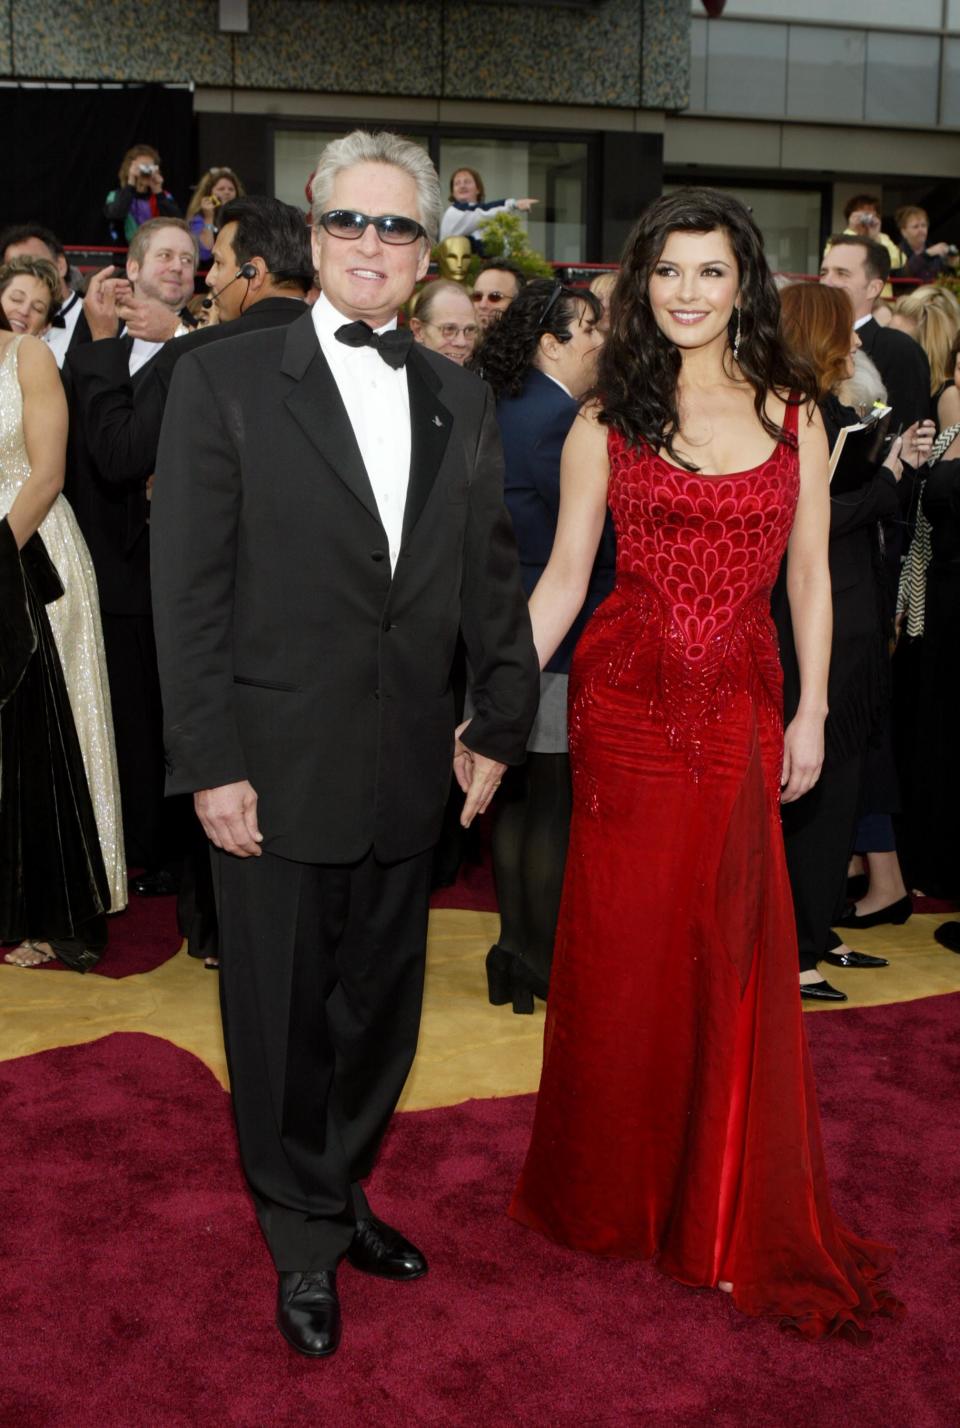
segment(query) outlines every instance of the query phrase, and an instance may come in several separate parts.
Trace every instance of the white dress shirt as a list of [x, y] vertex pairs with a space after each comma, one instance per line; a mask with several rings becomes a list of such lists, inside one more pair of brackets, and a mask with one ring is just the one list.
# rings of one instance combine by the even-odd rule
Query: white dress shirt
[[82, 296], [74, 291], [61, 308], [59, 315], [63, 320], [64, 326], [51, 327], [44, 335], [44, 340], [53, 352], [58, 368], [62, 368], [76, 324], [82, 311]]
[[150, 342], [140, 339], [134, 339], [128, 359], [128, 370], [131, 378], [151, 359], [153, 355], [163, 347], [164, 343], [160, 342]]
[[[391, 569], [395, 570], [400, 548], [411, 457], [410, 411], [406, 368], [392, 369], [373, 347], [353, 348], [335, 339], [336, 330], [354, 320], [341, 314], [322, 293], [311, 310], [320, 346], [336, 382], [361, 453], [387, 540]], [[395, 318], [375, 331], [382, 333], [397, 327]]]

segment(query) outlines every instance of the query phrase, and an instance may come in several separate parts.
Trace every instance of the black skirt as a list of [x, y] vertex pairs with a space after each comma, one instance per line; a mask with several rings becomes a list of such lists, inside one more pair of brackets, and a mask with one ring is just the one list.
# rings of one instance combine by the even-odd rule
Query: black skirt
[[82, 971], [95, 964], [105, 941], [105, 913], [110, 905], [110, 893], [80, 747], [60, 662], [45, 606], [63, 595], [63, 587], [38, 534], [19, 552], [7, 520], [0, 521], [0, 730], [0, 941], [20, 941], [26, 938], [49, 941], [64, 961]]

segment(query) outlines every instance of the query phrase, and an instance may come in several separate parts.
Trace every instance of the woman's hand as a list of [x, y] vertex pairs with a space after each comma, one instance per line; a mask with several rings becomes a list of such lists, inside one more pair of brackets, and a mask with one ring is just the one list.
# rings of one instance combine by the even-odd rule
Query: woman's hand
[[824, 757], [824, 717], [798, 712], [785, 731], [781, 787], [781, 803], [795, 802], [811, 789], [819, 779]]
[[525, 212], [530, 210], [533, 206], [540, 202], [537, 198], [527, 197], [516, 200], [516, 208], [521, 211]]
[[217, 205], [211, 194], [201, 200], [200, 209], [206, 227], [212, 228]]
[[900, 459], [916, 469], [926, 463], [932, 450], [936, 432], [935, 422], [928, 419], [915, 423], [903, 433]]

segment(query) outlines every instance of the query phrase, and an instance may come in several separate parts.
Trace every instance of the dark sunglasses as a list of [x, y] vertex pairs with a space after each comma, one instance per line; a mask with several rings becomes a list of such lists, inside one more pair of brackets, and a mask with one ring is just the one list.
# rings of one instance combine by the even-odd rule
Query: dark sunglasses
[[538, 329], [546, 324], [548, 317], [552, 309], [565, 290], [563, 284], [556, 282], [549, 296], [538, 320], [537, 327]]
[[485, 298], [491, 302], [496, 303], [508, 298], [510, 296], [500, 291], [491, 291], [484, 293], [471, 292], [470, 297], [475, 304], [480, 302]]
[[407, 245], [426, 235], [425, 229], [413, 219], [397, 215], [383, 215], [372, 217], [356, 211], [338, 209], [328, 211], [320, 216], [320, 223], [327, 233], [336, 238], [351, 240], [359, 239], [371, 224], [382, 242], [393, 245]]

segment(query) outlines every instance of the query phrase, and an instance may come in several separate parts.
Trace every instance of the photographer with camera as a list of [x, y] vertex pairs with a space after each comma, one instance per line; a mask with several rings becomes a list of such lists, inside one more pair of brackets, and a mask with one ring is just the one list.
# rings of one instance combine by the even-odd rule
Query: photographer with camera
[[895, 221], [901, 236], [901, 250], [904, 255], [904, 273], [926, 284], [935, 282], [944, 273], [955, 272], [960, 258], [957, 247], [942, 241], [928, 246], [929, 219], [925, 209], [907, 204], [896, 211]]
[[114, 243], [129, 243], [138, 228], [147, 221], [159, 217], [183, 217], [180, 208], [170, 193], [164, 189], [159, 154], [151, 145], [137, 144], [124, 155], [118, 174], [121, 186], [107, 194], [104, 212], [110, 228], [110, 236]]

